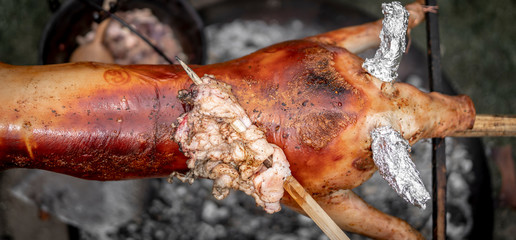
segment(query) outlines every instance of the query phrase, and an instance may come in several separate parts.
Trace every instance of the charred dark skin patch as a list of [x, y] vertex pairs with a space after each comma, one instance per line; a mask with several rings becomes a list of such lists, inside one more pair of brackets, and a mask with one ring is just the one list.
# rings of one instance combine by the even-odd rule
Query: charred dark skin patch
[[352, 165], [355, 169], [363, 171], [367, 171], [370, 170], [375, 167], [374, 162], [370, 156], [367, 157], [355, 159], [352, 163]]
[[304, 61], [307, 67], [300, 76], [305, 84], [306, 89], [309, 91], [320, 91], [322, 90], [329, 94], [335, 95], [348, 94], [353, 92], [352, 87], [336, 70], [333, 66], [332, 61], [333, 54], [328, 49], [320, 48], [309, 48], [305, 49], [306, 55]]
[[302, 143], [315, 149], [318, 150], [324, 147], [349, 125], [356, 121], [354, 117], [351, 117], [339, 112], [325, 111], [327, 112], [311, 113], [297, 119], [296, 124], [299, 137], [300, 136]]
[[303, 67], [293, 77], [294, 80], [289, 82], [288, 88], [288, 92], [297, 92], [296, 101], [292, 101], [299, 108], [293, 123], [295, 127], [302, 144], [317, 150], [324, 148], [350, 125], [356, 122], [357, 117], [356, 112], [344, 110], [347, 106], [342, 103], [347, 103], [354, 104], [355, 100], [361, 98], [356, 94], [360, 94], [337, 70], [334, 66], [334, 54], [329, 50], [320, 46], [307, 46], [300, 51], [302, 56]]

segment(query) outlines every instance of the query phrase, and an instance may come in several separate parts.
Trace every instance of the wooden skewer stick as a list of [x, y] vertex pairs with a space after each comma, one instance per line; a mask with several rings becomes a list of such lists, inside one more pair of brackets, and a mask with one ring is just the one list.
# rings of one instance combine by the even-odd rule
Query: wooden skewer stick
[[459, 137], [472, 137], [495, 136], [516, 136], [516, 116], [484, 115], [476, 115], [475, 122], [473, 128], [465, 131], [455, 132], [450, 136]]
[[300, 184], [293, 176], [289, 176], [284, 183], [284, 188], [300, 206], [313, 220], [321, 229], [331, 240], [350, 240], [347, 236], [337, 225], [312, 197], [306, 191]]
[[[301, 207], [314, 221], [331, 240], [350, 240], [341, 229], [337, 225], [306, 191], [292, 175], [287, 177], [287, 178], [283, 185], [284, 189], [288, 192]], [[202, 82], [198, 75], [180, 59], [177, 56], [176, 59], [182, 66], [193, 81], [197, 85], [201, 84]], [[245, 131], [245, 125], [238, 119], [231, 124], [234, 129], [239, 132]]]
[[180, 58], [176, 56], [175, 59], [179, 62], [190, 78], [193, 82], [197, 85], [201, 84], [202, 82], [200, 78], [191, 68], [187, 66], [187, 64], [183, 62]]

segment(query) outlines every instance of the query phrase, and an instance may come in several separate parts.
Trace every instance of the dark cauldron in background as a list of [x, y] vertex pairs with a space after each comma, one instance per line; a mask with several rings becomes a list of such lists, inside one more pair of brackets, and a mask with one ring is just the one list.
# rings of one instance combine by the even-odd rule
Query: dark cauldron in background
[[[69, 0], [64, 3], [55, 13], [51, 20], [47, 23], [40, 42], [39, 53], [39, 64], [52, 64], [68, 62], [70, 55], [78, 45], [75, 37], [84, 35], [91, 30], [91, 25], [94, 20], [94, 14], [95, 10], [81, 1], [77, 0]], [[205, 57], [205, 38], [202, 30], [203, 26], [202, 20], [190, 4], [185, 0], [120, 0], [118, 6], [117, 10], [124, 11], [135, 9], [148, 8], [152, 10], [153, 14], [163, 23], [169, 25], [172, 29], [190, 63], [195, 64], [203, 64]], [[174, 56], [168, 56], [170, 59]]]

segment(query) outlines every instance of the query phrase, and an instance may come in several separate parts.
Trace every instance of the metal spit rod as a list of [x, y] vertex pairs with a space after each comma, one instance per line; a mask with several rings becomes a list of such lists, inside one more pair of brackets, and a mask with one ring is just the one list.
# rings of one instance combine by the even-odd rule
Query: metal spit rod
[[[446, 239], [446, 186], [447, 182], [446, 175], [446, 165], [445, 142], [444, 138], [433, 138], [432, 142], [432, 205], [433, 239], [438, 240], [442, 240]], [[439, 92], [443, 92], [443, 81], [440, 60], [440, 49], [439, 32], [438, 17], [437, 13], [427, 12], [426, 16], [428, 59], [430, 90]], [[426, 0], [426, 5], [430, 7], [437, 7], [437, 0]]]

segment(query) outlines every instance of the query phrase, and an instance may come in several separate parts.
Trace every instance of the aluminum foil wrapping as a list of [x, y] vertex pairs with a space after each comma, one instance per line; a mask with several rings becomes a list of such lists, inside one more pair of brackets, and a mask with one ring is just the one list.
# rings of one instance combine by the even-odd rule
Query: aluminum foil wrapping
[[426, 189], [423, 183], [419, 173], [409, 154], [410, 148], [408, 141], [403, 138], [400, 133], [395, 130], [391, 127], [386, 126], [371, 130], [373, 159], [379, 170], [380, 174], [398, 194], [408, 202], [423, 209], [426, 207], [425, 203], [430, 199], [430, 195]]
[[406, 47], [405, 41], [408, 24], [409, 13], [399, 2], [383, 3], [382, 6], [382, 11], [384, 15], [384, 18], [382, 22], [383, 26], [380, 35], [381, 43], [373, 58], [366, 59], [362, 66], [366, 70], [372, 75], [384, 82], [393, 82], [398, 76], [397, 70], [401, 60], [402, 55], [405, 51]]

